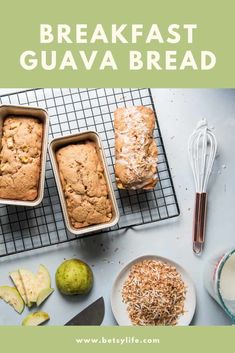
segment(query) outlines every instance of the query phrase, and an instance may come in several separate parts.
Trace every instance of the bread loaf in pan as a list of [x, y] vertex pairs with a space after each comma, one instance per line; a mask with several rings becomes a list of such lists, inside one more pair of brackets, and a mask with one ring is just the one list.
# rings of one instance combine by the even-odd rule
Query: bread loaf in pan
[[115, 111], [114, 116], [115, 140], [115, 154], [116, 158], [115, 165], [115, 170], [116, 182], [119, 189], [141, 189], [150, 190], [154, 188], [157, 182], [157, 156], [158, 154], [156, 142], [153, 137], [153, 133], [155, 125], [155, 118], [153, 110], [151, 108], [143, 106], [134, 106], [125, 108], [119, 108]]
[[43, 127], [42, 122], [35, 118], [9, 116], [4, 119], [2, 131], [0, 158], [0, 198], [7, 199], [27, 201], [32, 201], [36, 199], [38, 195], [38, 189], [41, 167], [41, 153], [42, 149]]
[[108, 189], [104, 174], [104, 169], [97, 152], [97, 145], [92, 141], [87, 140], [87, 141], [76, 144], [71, 144], [61, 148], [56, 152], [56, 156], [60, 178], [67, 206], [68, 213], [72, 226], [77, 229], [92, 225], [105, 223], [111, 221], [112, 217], [112, 205], [108, 193]]

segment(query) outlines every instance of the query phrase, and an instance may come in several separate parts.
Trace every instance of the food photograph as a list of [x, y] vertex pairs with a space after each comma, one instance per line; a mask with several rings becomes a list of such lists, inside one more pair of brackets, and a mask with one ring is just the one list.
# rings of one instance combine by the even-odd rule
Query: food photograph
[[235, 89], [217, 89], [79, 88], [53, 88], [19, 89], [0, 89], [0, 326], [7, 326], [195, 326], [232, 326], [235, 322], [235, 238], [234, 234], [235, 170]]

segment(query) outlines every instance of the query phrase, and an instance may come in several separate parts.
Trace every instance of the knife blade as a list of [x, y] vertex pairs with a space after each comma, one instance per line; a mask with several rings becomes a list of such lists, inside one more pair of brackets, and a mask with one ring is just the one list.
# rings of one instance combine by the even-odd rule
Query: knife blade
[[82, 311], [67, 322], [64, 326], [93, 326], [98, 326], [102, 324], [104, 316], [105, 310], [104, 301], [103, 297], [101, 297], [87, 307]]

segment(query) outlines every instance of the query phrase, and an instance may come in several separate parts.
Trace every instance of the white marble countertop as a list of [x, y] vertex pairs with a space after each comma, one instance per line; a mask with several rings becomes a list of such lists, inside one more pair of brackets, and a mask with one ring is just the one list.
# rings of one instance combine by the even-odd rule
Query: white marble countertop
[[[40, 263], [44, 264], [49, 268], [54, 285], [54, 274], [58, 265], [65, 259], [73, 257], [78, 257], [89, 263], [94, 271], [95, 281], [94, 288], [88, 296], [80, 297], [62, 297], [57, 290], [45, 303], [42, 308], [51, 315], [50, 325], [62, 325], [90, 303], [102, 295], [105, 299], [106, 309], [103, 325], [116, 325], [111, 310], [109, 297], [112, 285], [115, 276], [125, 264], [135, 257], [145, 254], [156, 254], [170, 258], [180, 264], [188, 270], [195, 282], [197, 293], [197, 305], [196, 312], [192, 325], [231, 325], [230, 320], [220, 308], [209, 296], [203, 286], [202, 276], [205, 263], [214, 254], [223, 249], [235, 246], [235, 237], [234, 233], [235, 223], [234, 205], [235, 201], [235, 90], [205, 89], [153, 89], [152, 93], [172, 174], [181, 212], [181, 216], [170, 222], [157, 223], [118, 233], [100, 235], [65, 244], [0, 259], [0, 285], [11, 283], [8, 277], [9, 271], [22, 267], [36, 270]], [[204, 117], [213, 128], [218, 140], [218, 155], [216, 159], [209, 189], [209, 201], [206, 243], [203, 255], [199, 258], [192, 253], [192, 238], [191, 234], [194, 199], [194, 184], [187, 156], [187, 140], [199, 119]], [[7, 305], [0, 300], [0, 325], [18, 325], [26, 314], [27, 310], [21, 316], [16, 313]], [[0, 89], [0, 95], [9, 91]]]

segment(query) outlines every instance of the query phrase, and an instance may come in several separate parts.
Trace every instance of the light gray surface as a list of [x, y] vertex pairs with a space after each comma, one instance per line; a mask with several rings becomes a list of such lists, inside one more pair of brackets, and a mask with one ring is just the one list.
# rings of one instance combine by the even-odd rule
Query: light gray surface
[[[100, 296], [104, 296], [106, 307], [104, 325], [115, 325], [115, 321], [112, 315], [109, 298], [113, 281], [116, 275], [125, 264], [136, 257], [146, 254], [155, 254], [170, 258], [187, 269], [195, 282], [197, 293], [197, 304], [196, 313], [193, 321], [193, 325], [231, 325], [230, 321], [220, 308], [209, 296], [203, 286], [202, 275], [205, 262], [214, 254], [223, 249], [235, 246], [235, 237], [234, 233], [235, 219], [234, 209], [235, 201], [235, 90], [161, 89], [154, 89], [152, 91], [158, 117], [180, 207], [181, 215], [173, 221], [157, 223], [110, 235], [100, 235], [75, 242], [1, 259], [0, 270], [0, 285], [9, 284], [8, 272], [21, 267], [25, 267], [36, 271], [39, 264], [43, 263], [49, 268], [54, 285], [54, 274], [58, 265], [65, 259], [76, 256], [88, 262], [94, 271], [95, 281], [94, 287], [90, 295], [82, 297], [62, 297], [57, 290], [41, 308], [51, 315], [50, 325], [62, 325], [89, 304]], [[187, 140], [199, 119], [208, 118], [209, 124], [213, 128], [218, 140], [218, 156], [215, 162], [213, 173], [210, 183], [206, 244], [202, 258], [195, 257], [192, 252], [191, 232], [194, 201], [194, 183], [188, 161], [187, 150]], [[0, 301], [0, 325], [18, 325], [26, 314], [28, 309], [20, 316], [4, 303]], [[0, 95], [7, 91], [0, 89]]]

